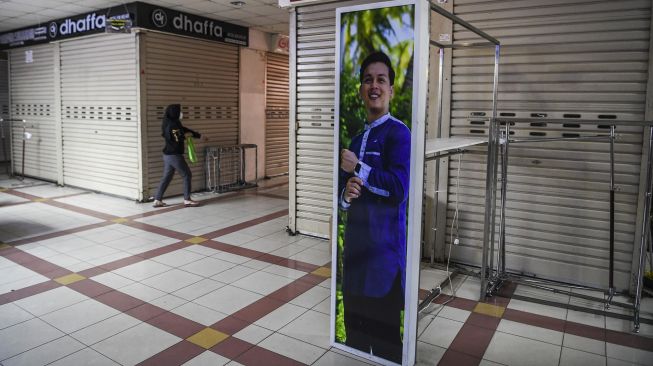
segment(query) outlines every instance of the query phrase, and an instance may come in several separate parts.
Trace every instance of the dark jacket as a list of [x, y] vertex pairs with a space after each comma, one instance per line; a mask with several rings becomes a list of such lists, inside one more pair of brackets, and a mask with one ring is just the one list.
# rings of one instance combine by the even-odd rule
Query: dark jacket
[[166, 155], [183, 155], [185, 151], [184, 146], [185, 133], [189, 132], [193, 134], [193, 137], [198, 138], [202, 136], [198, 133], [183, 126], [179, 118], [180, 116], [181, 108], [180, 104], [171, 104], [166, 108], [162, 122], [162, 135], [165, 141], [165, 146], [162, 152]]

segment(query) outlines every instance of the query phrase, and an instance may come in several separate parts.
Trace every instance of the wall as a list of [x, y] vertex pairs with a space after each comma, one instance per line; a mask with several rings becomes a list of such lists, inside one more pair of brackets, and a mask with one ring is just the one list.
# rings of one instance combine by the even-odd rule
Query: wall
[[[258, 177], [262, 178], [265, 173], [265, 102], [266, 55], [264, 51], [247, 48], [240, 48], [240, 79], [239, 83], [240, 95], [240, 143], [245, 144], [256, 144], [258, 147]], [[246, 179], [249, 181], [254, 179], [254, 161], [253, 156], [248, 156], [246, 161], [247, 171]], [[249, 33], [251, 38], [252, 32]]]

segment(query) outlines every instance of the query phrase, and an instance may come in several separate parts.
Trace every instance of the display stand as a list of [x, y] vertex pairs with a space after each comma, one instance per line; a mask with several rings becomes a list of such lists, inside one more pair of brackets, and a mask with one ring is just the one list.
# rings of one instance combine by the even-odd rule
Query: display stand
[[[510, 139], [510, 126], [515, 122], [542, 122], [544, 119], [530, 118], [521, 119], [513, 118], [491, 118], [488, 145], [488, 154], [486, 189], [486, 197], [492, 196], [493, 204], [497, 182], [497, 155], [500, 151], [501, 164], [500, 193], [501, 191], [498, 248], [496, 254], [494, 241], [496, 206], [486, 201], [484, 231], [480, 299], [493, 295], [507, 279], [522, 284], [599, 302], [604, 302], [606, 309], [612, 305], [633, 309], [634, 332], [639, 332], [640, 324], [640, 310], [647, 243], [650, 237], [648, 221], [651, 213], [653, 162], [653, 122], [641, 121], [574, 120], [574, 123], [610, 125], [610, 133], [601, 135], [569, 138], [534, 138]], [[507, 193], [507, 174], [509, 163], [509, 145], [515, 143], [562, 141], [580, 140], [587, 141], [602, 141], [610, 143], [610, 177], [609, 188], [610, 192], [609, 265], [609, 282], [606, 291], [607, 299], [603, 299], [558, 289], [551, 287], [552, 281], [527, 279], [520, 275], [506, 272], [505, 259], [505, 212]], [[648, 130], [648, 152], [641, 157], [645, 162], [645, 199], [642, 215], [642, 227], [637, 259], [638, 265], [635, 286], [635, 298], [633, 304], [614, 302], [613, 298], [615, 294], [614, 275], [614, 198], [615, 191], [614, 176], [614, 147], [616, 136], [615, 130], [620, 126], [641, 126], [644, 131]], [[565, 123], [570, 121], [546, 119], [546, 122]], [[495, 253], [497, 257], [496, 267], [493, 260]]]

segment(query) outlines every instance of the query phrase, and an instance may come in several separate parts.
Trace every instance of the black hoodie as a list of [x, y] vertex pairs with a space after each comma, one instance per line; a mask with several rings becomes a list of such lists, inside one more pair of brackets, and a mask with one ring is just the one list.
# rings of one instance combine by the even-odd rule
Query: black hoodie
[[185, 151], [184, 144], [185, 133], [188, 132], [192, 133], [194, 138], [198, 138], [202, 135], [194, 131], [183, 126], [180, 121], [180, 116], [181, 108], [180, 104], [171, 104], [166, 108], [162, 122], [162, 135], [165, 140], [165, 146], [162, 152], [166, 155], [183, 155]]

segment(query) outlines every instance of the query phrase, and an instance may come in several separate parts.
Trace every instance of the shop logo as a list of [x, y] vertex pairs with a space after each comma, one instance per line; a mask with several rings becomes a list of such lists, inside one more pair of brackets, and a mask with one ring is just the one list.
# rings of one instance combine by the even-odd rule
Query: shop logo
[[56, 38], [58, 31], [58, 26], [56, 22], [51, 22], [48, 28], [48, 30], [50, 38]]
[[202, 21], [203, 20], [194, 20], [182, 13], [180, 13], [173, 18], [173, 25], [175, 29], [189, 33], [193, 33], [201, 35], [220, 38], [223, 31], [221, 26], [216, 24], [212, 21], [207, 19]]
[[167, 23], [167, 16], [166, 12], [161, 9], [157, 9], [153, 11], [152, 16], [152, 21], [154, 25], [160, 28], [166, 27]]

